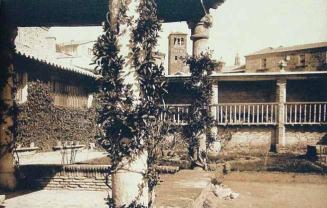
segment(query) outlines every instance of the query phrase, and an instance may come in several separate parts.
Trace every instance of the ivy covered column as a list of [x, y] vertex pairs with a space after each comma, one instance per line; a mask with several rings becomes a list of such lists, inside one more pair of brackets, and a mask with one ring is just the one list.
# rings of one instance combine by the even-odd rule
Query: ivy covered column
[[16, 186], [16, 182], [14, 165], [13, 148], [14, 148], [13, 131], [14, 122], [13, 117], [14, 113], [13, 102], [13, 59], [14, 51], [15, 47], [14, 42], [17, 35], [17, 27], [5, 25], [3, 21], [0, 24], [0, 81], [0, 188], [2, 189], [13, 190]]
[[[208, 14], [207, 14], [197, 22], [188, 22], [188, 25], [191, 30], [191, 39], [193, 43], [193, 47], [192, 54], [194, 58], [199, 57], [207, 51], [208, 51], [209, 47], [208, 43], [209, 35], [209, 30], [212, 25], [212, 16]], [[199, 144], [198, 150], [195, 152], [198, 152], [197, 160], [200, 160], [196, 163], [200, 166], [199, 167], [206, 169], [206, 165], [205, 166], [199, 165], [199, 164], [207, 163], [202, 161], [204, 161], [203, 154], [207, 152], [207, 137], [204, 133], [199, 136], [198, 146]]]

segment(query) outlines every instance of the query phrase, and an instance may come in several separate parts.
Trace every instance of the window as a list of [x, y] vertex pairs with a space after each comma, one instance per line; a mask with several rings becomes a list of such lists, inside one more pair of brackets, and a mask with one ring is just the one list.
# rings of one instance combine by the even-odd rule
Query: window
[[267, 60], [268, 59], [264, 58], [262, 59], [261, 60], [261, 69], [266, 69], [267, 67]]
[[300, 54], [299, 57], [299, 63], [297, 63], [301, 66], [305, 66], [306, 62], [305, 58], [305, 54]]
[[179, 57], [175, 56], [175, 60], [178, 60], [178, 58]]
[[178, 44], [177, 43], [177, 38], [174, 38], [174, 45]]
[[181, 38], [181, 45], [184, 45], [184, 38]]

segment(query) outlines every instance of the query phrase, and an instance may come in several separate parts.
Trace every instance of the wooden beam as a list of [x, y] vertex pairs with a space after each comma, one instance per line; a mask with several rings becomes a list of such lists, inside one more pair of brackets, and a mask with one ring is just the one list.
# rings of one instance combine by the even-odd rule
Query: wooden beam
[[[8, 20], [21, 27], [43, 26], [47, 27], [56, 26], [90, 26], [101, 25], [101, 22], [105, 20], [105, 16], [108, 9], [108, 0], [0, 0], [1, 4], [1, 12], [4, 12]], [[165, 22], [192, 21], [197, 20], [204, 16], [205, 12], [200, 0], [156, 0], [158, 5], [158, 17]], [[214, 8], [218, 4], [224, 2], [224, 0], [203, 0], [207, 12], [210, 8]]]

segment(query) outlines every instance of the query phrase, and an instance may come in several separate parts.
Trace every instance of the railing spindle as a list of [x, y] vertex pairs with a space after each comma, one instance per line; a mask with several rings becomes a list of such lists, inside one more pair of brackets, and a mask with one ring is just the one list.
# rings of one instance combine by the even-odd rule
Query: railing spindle
[[310, 104], [309, 107], [309, 123], [312, 123], [311, 118], [311, 110], [312, 108]]
[[323, 120], [325, 123], [326, 119], [326, 104], [324, 104], [324, 118]]
[[294, 122], [297, 123], [297, 104], [295, 104], [294, 114], [295, 114]]
[[304, 107], [304, 121], [306, 124], [307, 120], [307, 104], [305, 104]]
[[321, 104], [319, 104], [318, 113], [318, 120], [320, 124], [321, 121]]
[[302, 122], [302, 104], [300, 104], [300, 119], [299, 120], [301, 124]]
[[316, 104], [314, 104], [314, 123], [316, 123]]

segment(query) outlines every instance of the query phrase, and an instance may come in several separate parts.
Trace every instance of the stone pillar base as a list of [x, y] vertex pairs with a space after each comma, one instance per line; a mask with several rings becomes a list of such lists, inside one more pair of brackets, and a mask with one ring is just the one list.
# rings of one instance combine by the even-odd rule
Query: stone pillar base
[[122, 165], [117, 172], [112, 175], [112, 194], [114, 202], [117, 207], [129, 206], [133, 202], [135, 201], [137, 205], [141, 205], [148, 206], [149, 201], [148, 184], [144, 179], [143, 175], [147, 169], [147, 156], [148, 156], [147, 152], [143, 152], [137, 156], [130, 162], [126, 159], [122, 161]]

